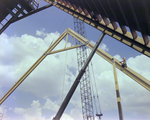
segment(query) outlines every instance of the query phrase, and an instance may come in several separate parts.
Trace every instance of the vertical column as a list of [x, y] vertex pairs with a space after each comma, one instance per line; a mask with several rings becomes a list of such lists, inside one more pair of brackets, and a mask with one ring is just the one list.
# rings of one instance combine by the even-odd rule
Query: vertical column
[[118, 107], [119, 116], [119, 120], [123, 120], [123, 115], [122, 108], [120, 95], [118, 83], [116, 70], [115, 66], [115, 62], [114, 57], [112, 60], [113, 66], [114, 78], [115, 82], [116, 94]]

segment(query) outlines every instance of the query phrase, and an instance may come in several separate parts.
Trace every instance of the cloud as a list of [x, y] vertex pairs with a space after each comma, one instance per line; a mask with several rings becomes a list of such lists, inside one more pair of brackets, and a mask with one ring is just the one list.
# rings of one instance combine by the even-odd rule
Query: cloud
[[54, 102], [47, 98], [46, 101], [45, 106], [44, 104], [43, 109], [47, 109], [52, 111], [57, 112], [57, 111], [59, 108], [59, 106]]
[[36, 101], [34, 100], [31, 105], [31, 107], [26, 109], [22, 108], [17, 108], [17, 106], [14, 110], [14, 113], [19, 114], [23, 117], [20, 119], [25, 120], [49, 120], [51, 119], [47, 119], [43, 116], [42, 115], [42, 107], [41, 109], [40, 104], [38, 100]]
[[105, 51], [108, 52], [109, 50], [109, 48], [105, 45], [107, 44], [102, 43], [101, 45], [100, 43], [100, 48]]
[[[47, 118], [46, 117], [42, 115], [42, 109], [48, 109], [52, 111], [55, 111], [55, 113], [57, 108], [58, 110], [58, 105], [50, 100], [51, 99], [46, 99], [46, 102], [44, 106], [41, 106], [41, 105], [38, 99], [37, 101], [35, 100], [33, 101], [30, 108], [25, 109], [23, 108], [17, 108], [17, 106], [14, 110], [14, 113], [19, 114], [23, 117], [20, 118], [23, 120], [51, 120], [53, 119], [55, 115], [51, 115], [51, 117]], [[61, 118], [61, 120], [76, 120], [74, 119], [69, 115], [67, 114], [63, 114]]]
[[[8, 35], [2, 34], [2, 38], [6, 38], [4, 40], [8, 42], [3, 42], [2, 46], [7, 43], [9, 45], [7, 46], [12, 46], [12, 51], [6, 50], [10, 47], [3, 48], [4, 54], [5, 56], [9, 56], [9, 60], [8, 58], [4, 59], [1, 59], [1, 68], [0, 67], [1, 75], [1, 82], [3, 83], [3, 87], [6, 86], [10, 86], [26, 72], [30, 67], [46, 50], [49, 46], [48, 41], [50, 43], [60, 35], [56, 32], [57, 33], [51, 33], [46, 35], [44, 39], [34, 37], [34, 36], [29, 35], [25, 34], [20, 37], [20, 38], [16, 36], [12, 37], [11, 37], [6, 36]], [[47, 56], [47, 57], [33, 72], [27, 79], [24, 83], [20, 89], [26, 91], [28, 91], [32, 92], [38, 96], [42, 97], [53, 96], [60, 94], [61, 88], [56, 89], [55, 93], [53, 92], [50, 95], [48, 91], [52, 91], [58, 86], [62, 86], [62, 79], [64, 75], [64, 71], [65, 65], [63, 66], [61, 65], [65, 64], [65, 59], [64, 57], [65, 53], [61, 53], [61, 54]], [[73, 67], [77, 64], [69, 64], [72, 62], [76, 59], [74, 55], [67, 60], [67, 66], [75, 68]], [[74, 77], [73, 73], [69, 71], [69, 68], [66, 68], [66, 78], [70, 79], [74, 78]], [[63, 46], [65, 45], [65, 41], [62, 41], [57, 48], [58, 49]], [[67, 88], [70, 86], [69, 81], [65, 81], [68, 86]], [[59, 70], [63, 72], [59, 72], [59, 75], [55, 76], [57, 75]], [[6, 63], [2, 63], [2, 62], [6, 62], [7, 59], [9, 61]], [[73, 53], [68, 52], [68, 56], [69, 55]], [[8, 82], [11, 78], [12, 82]], [[49, 86], [49, 85], [54, 85], [50, 87]], [[36, 83], [38, 84], [33, 84]]]
[[134, 58], [133, 57], [129, 58], [127, 62], [128, 63], [128, 67], [129, 66], [134, 70], [146, 78], [150, 80], [150, 75], [149, 77], [150, 71], [150, 66], [149, 68], [150, 64], [150, 59], [144, 55], [139, 55]]
[[0, 106], [0, 119], [5, 120], [11, 120], [7, 115], [7, 111], [6, 106]]
[[[149, 105], [150, 98], [149, 91], [148, 91], [136, 82], [127, 76], [123, 73], [121, 71], [117, 70], [117, 73], [120, 91], [121, 99], [122, 101], [123, 111], [125, 115], [125, 119], [128, 115], [130, 111], [131, 116], [130, 117], [131, 119], [135, 118], [140, 120], [145, 119], [145, 120], [149, 120], [150, 116], [149, 110], [150, 108], [150, 103]], [[101, 58], [96, 55], [95, 54], [95, 59], [93, 59], [92, 63], [93, 63], [94, 73], [96, 77], [96, 83], [98, 87], [98, 92], [100, 96], [101, 105], [102, 109], [102, 112], [104, 112], [104, 114], [109, 113], [111, 110], [116, 111], [116, 117], [117, 115], [117, 105], [114, 80], [112, 65], [108, 64]], [[148, 74], [149, 74], [149, 67], [150, 59], [146, 57], [143, 55], [139, 55], [138, 57], [132, 58], [127, 59], [127, 65], [132, 68], [140, 74], [147, 78], [148, 79], [150, 79], [149, 76], [145, 76]], [[120, 59], [122, 58], [118, 55], [117, 55], [114, 57]], [[141, 62], [141, 61], [145, 61], [143, 65]], [[141, 114], [139, 117], [139, 113], [141, 113]], [[102, 117], [105, 118], [105, 116]]]
[[[60, 119], [61, 120], [76, 120], [74, 119], [70, 116], [69, 115], [64, 113]], [[56, 116], [54, 115], [49, 119], [51, 120]]]
[[36, 35], [41, 36], [45, 36], [46, 35], [44, 27], [43, 29], [39, 31], [40, 30], [36, 30]]
[[[103, 50], [107, 52], [109, 51], [109, 49], [106, 44], [102, 43], [101, 43], [99, 47]], [[89, 41], [92, 42], [94, 44], [95, 44], [97, 43], [93, 41]]]
[[79, 108], [73, 108], [75, 109], [71, 109], [70, 114], [74, 119], [75, 117], [75, 120], [82, 120], [83, 118], [82, 114], [82, 110]]
[[[26, 79], [18, 88], [17, 90], [21, 94], [14, 93], [12, 96], [16, 98], [14, 104], [17, 106], [8, 106], [10, 105], [9, 101], [14, 101], [11, 97], [9, 97], [2, 112], [3, 113], [11, 118], [16, 120], [17, 115], [21, 119], [28, 120], [26, 119], [35, 120], [48, 120], [52, 118], [58, 109], [61, 104], [62, 100], [62, 94], [64, 98], [72, 85], [78, 73], [77, 63], [76, 50], [71, 50], [69, 51], [55, 54], [47, 56], [44, 60]], [[0, 37], [0, 45], [1, 49], [0, 54], [0, 82], [1, 80], [0, 89], [0, 96], [4, 95], [5, 91], [5, 88], [10, 88], [31, 66], [46, 50], [50, 45], [52, 41], [59, 37], [60, 33], [56, 32], [52, 33], [46, 33], [44, 29], [40, 31], [36, 31], [36, 37], [31, 35], [25, 34], [19, 37], [17, 36], [9, 36], [3, 33]], [[125, 118], [129, 119], [133, 118], [141, 120], [149, 120], [150, 116], [150, 112], [149, 111], [150, 107], [149, 100], [150, 102], [149, 92], [133, 80], [117, 69], [118, 81], [119, 85], [122, 104], [123, 109]], [[99, 56], [95, 54], [92, 60], [92, 65], [94, 70], [94, 74], [101, 105], [102, 113], [104, 114], [103, 119], [118, 119], [117, 103], [116, 98], [114, 79], [113, 73], [113, 69], [112, 65]], [[149, 74], [150, 68], [150, 59], [143, 55], [139, 55], [134, 58], [127, 58], [127, 65], [145, 77], [150, 80]], [[78, 87], [69, 104], [69, 106], [65, 113], [62, 117], [62, 119], [76, 120], [82, 118], [81, 108], [80, 91]], [[16, 102], [21, 100], [20, 95], [27, 95], [24, 100], [26, 101], [31, 98], [29, 106], [21, 105]], [[55, 50], [63, 48], [65, 44], [65, 40], [63, 40], [57, 47]], [[101, 48], [105, 51], [110, 51], [106, 44], [102, 44]], [[114, 57], [119, 60], [121, 60], [121, 55], [115, 55]], [[51, 115], [44, 114], [43, 111], [50, 111]], [[10, 113], [11, 110], [16, 116], [12, 116]], [[92, 69], [90, 65], [90, 74]], [[90, 81], [94, 84], [94, 80]], [[70, 44], [68, 42], [68, 47]], [[91, 73], [91, 78], [93, 78]], [[96, 91], [94, 86], [94, 91]], [[107, 116], [111, 116], [110, 118]]]

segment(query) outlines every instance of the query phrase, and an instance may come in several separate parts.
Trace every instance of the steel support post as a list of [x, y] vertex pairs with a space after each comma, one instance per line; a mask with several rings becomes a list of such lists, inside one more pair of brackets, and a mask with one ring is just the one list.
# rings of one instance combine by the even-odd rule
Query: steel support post
[[116, 71], [114, 57], [112, 60], [113, 66], [114, 78], [115, 82], [116, 94], [118, 107], [119, 116], [119, 120], [123, 120], [123, 115], [122, 108], [120, 95], [119, 88], [118, 84], [117, 75]]
[[80, 80], [82, 77], [88, 65], [96, 51], [103, 38], [105, 34], [104, 32], [103, 32], [97, 42], [89, 56], [86, 61], [84, 65], [80, 71], [73, 84], [67, 95], [59, 109], [56, 115], [53, 119], [54, 120], [59, 120], [61, 117], [63, 113], [69, 102], [77, 87], [80, 81]]

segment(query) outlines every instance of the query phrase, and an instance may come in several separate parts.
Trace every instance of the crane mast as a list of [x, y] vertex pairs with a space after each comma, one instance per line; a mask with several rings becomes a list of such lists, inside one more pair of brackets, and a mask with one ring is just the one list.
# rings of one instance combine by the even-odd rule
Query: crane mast
[[[93, 109], [92, 94], [91, 89], [90, 78], [89, 67], [87, 67], [85, 72], [80, 82], [80, 90], [81, 98], [82, 108], [83, 120], [94, 120], [94, 113]], [[79, 48], [76, 48], [77, 55], [78, 69], [80, 71], [85, 62], [87, 58], [87, 47], [85, 46], [83, 46]], [[79, 19], [74, 17], [73, 20], [74, 18], [74, 31], [83, 36], [84, 37], [86, 37], [85, 33], [84, 22], [80, 20]], [[77, 40], [76, 41], [76, 45], [78, 45], [82, 43]]]

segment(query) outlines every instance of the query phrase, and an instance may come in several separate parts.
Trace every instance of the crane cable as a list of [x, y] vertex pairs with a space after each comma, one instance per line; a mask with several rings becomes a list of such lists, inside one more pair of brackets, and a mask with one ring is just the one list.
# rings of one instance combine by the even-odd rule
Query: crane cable
[[[98, 108], [99, 108], [99, 111], [101, 115], [102, 112], [101, 112], [100, 100], [99, 101], [98, 90], [97, 90], [96, 81], [95, 81], [95, 75], [94, 75], [93, 65], [91, 60], [91, 68], [92, 68], [93, 79], [94, 79], [94, 85], [92, 84], [91, 86], [92, 86], [92, 91], [93, 91], [93, 98], [94, 98], [95, 108], [96, 108], [96, 114], [98, 114]], [[94, 89], [93, 89], [94, 87], [93, 86], [95, 85], [96, 95], [97, 96], [97, 101], [98, 101], [98, 108], [97, 108], [97, 105], [96, 104], [95, 92], [94, 92]], [[89, 52], [89, 49], [88, 49]], [[92, 83], [92, 80], [91, 83]], [[92, 85], [93, 85], [93, 86]]]
[[[58, 31], [60, 31], [61, 28], [65, 22], [68, 16], [69, 15], [67, 15], [64, 20], [60, 27], [59, 27]], [[57, 36], [55, 36], [52, 41], [50, 45], [51, 46], [54, 41], [56, 37]]]
[[[63, 100], [64, 88], [65, 76], [66, 68], [66, 64], [67, 54], [67, 50], [66, 52], [66, 57], [65, 62], [64, 75], [63, 82], [62, 95], [62, 102]], [[69, 15], [67, 15], [64, 20], [60, 27], [59, 27], [58, 31], [60, 31], [61, 28], [65, 22], [68, 16]], [[56, 37], [57, 36], [55, 36], [50, 44], [50, 47], [52, 45]]]
[[[67, 56], [67, 52], [66, 50], [66, 55], [65, 64], [64, 75], [63, 84], [62, 97], [62, 102], [63, 100], [64, 88], [65, 77], [66, 67], [66, 62]], [[58, 30], [59, 32], [61, 28], [65, 22], [68, 16], [67, 14], [64, 20]], [[50, 47], [52, 45], [56, 37], [57, 36], [55, 36], [50, 44]], [[39, 2], [40, 4], [40, 1]]]
[[98, 103], [99, 109], [101, 114], [100, 100], [99, 99], [98, 92], [96, 84], [94, 72], [93, 67], [92, 61], [91, 63], [92, 71], [94, 80], [96, 92]]
[[66, 50], [66, 54], [65, 63], [64, 74], [63, 83], [62, 96], [62, 102], [63, 100], [64, 88], [65, 76], [66, 70], [66, 66], [67, 56], [67, 52]]
[[[93, 97], [94, 99], [94, 103], [96, 110], [96, 115], [98, 112], [96, 102], [94, 91], [94, 89], [92, 85], [93, 85], [92, 81], [91, 80], [91, 85]], [[90, 77], [90, 79], [91, 79], [91, 78]]]

